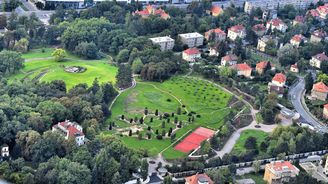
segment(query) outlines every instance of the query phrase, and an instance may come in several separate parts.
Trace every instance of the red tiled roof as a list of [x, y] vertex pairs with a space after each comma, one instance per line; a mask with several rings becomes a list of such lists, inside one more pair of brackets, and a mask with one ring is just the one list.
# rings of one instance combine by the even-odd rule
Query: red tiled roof
[[317, 37], [323, 38], [327, 36], [327, 34], [324, 30], [320, 29], [321, 30], [317, 30], [312, 33], [312, 35], [316, 36]]
[[213, 184], [215, 183], [211, 180], [210, 176], [209, 178], [206, 174], [198, 174], [198, 173], [192, 176], [188, 177], [185, 178], [186, 182], [186, 183], [191, 184], [197, 184], [201, 183], [198, 181], [204, 179], [207, 180], [208, 184]]
[[317, 7], [317, 10], [319, 13], [328, 14], [328, 4], [325, 4], [325, 5]]
[[318, 54], [314, 56], [312, 56], [316, 59], [320, 61], [328, 61], [328, 56], [325, 55], [325, 53], [320, 53]]
[[230, 26], [229, 30], [237, 33], [238, 32], [244, 31], [245, 29], [246, 28], [242, 25], [236, 25], [231, 27]]
[[200, 54], [200, 51], [196, 48], [190, 48], [183, 51], [183, 52], [188, 55], [193, 55]]
[[154, 15], [158, 15], [162, 17], [162, 18], [166, 18], [170, 17], [169, 14], [167, 14], [164, 10], [160, 8], [161, 9], [157, 9], [153, 10], [155, 9], [150, 5], [146, 5], [148, 6], [144, 9], [139, 11], [140, 10], [135, 11], [135, 15], [136, 14], [143, 16], [147, 16], [152, 14]]
[[296, 170], [296, 167], [293, 165], [288, 161], [276, 161], [278, 162], [270, 163], [270, 167], [275, 171], [282, 171], [285, 167], [288, 168], [288, 169], [294, 171], [292, 170]]
[[295, 21], [301, 23], [303, 23], [305, 20], [303, 16], [296, 16], [294, 20]]
[[291, 64], [291, 68], [293, 68], [297, 69], [298, 68], [297, 63], [292, 65]]
[[319, 17], [320, 16], [319, 12], [315, 9], [311, 9], [313, 10], [309, 10], [307, 13], [307, 15], [311, 15], [313, 17]]
[[77, 135], [82, 136], [84, 135], [83, 132], [79, 131], [77, 128], [70, 124], [67, 124], [67, 122], [60, 122], [59, 124], [67, 129], [68, 133], [68, 136], [71, 137], [76, 137]]
[[305, 37], [303, 35], [299, 34], [295, 35], [292, 37], [292, 41], [293, 40], [297, 42], [301, 42]]
[[213, 32], [217, 34], [219, 34], [225, 36], [226, 34], [224, 31], [219, 28], [215, 28], [217, 29], [211, 29], [205, 33], [205, 35], [209, 35]]
[[212, 14], [219, 14], [223, 12], [223, 9], [219, 6], [212, 6], [211, 10]]
[[265, 26], [262, 24], [257, 24], [252, 27], [253, 31], [256, 31], [254, 32], [258, 31], [262, 31], [266, 30]]
[[328, 93], [328, 88], [323, 82], [319, 82], [313, 85], [313, 90], [318, 91], [316, 92]]
[[233, 54], [229, 54], [229, 55], [224, 56], [222, 59], [229, 62], [230, 61], [237, 61], [238, 59], [238, 57], [237, 56]]
[[277, 18], [273, 19], [272, 20], [268, 22], [268, 24], [272, 24], [271, 25], [276, 27], [282, 24], [285, 25], [285, 24], [281, 19]]
[[328, 103], [324, 105], [324, 109], [328, 109]]
[[149, 11], [145, 9], [140, 11], [137, 10], [135, 13], [135, 14], [142, 15], [150, 15]]
[[286, 82], [286, 76], [285, 75], [281, 73], [279, 73], [275, 74], [275, 75], [272, 80], [272, 81], [276, 81], [280, 83]]
[[269, 63], [268, 61], [262, 61], [256, 64], [256, 68], [263, 69], [265, 69]]
[[233, 67], [239, 71], [243, 71], [252, 70], [252, 69], [249, 65], [245, 63], [240, 63], [242, 64], [237, 64], [233, 66]]

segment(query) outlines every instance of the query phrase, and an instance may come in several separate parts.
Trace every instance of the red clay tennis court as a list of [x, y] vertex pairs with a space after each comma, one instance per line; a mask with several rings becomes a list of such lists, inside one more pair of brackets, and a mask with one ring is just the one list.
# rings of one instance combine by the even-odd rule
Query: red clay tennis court
[[186, 153], [188, 153], [193, 150], [199, 147], [201, 143], [202, 142], [213, 136], [215, 132], [212, 130], [206, 128], [200, 127], [199, 127], [178, 144], [175, 147], [176, 150]]

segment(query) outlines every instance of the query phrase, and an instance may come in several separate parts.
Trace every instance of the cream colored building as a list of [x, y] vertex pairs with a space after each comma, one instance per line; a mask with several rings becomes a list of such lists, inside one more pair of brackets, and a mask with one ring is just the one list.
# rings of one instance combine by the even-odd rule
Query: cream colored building
[[271, 30], [274, 31], [275, 29], [284, 33], [285, 33], [288, 28], [287, 24], [282, 21], [282, 20], [278, 18], [274, 18], [276, 19], [273, 19], [269, 21], [268, 21], [266, 25], [267, 29], [270, 29], [271, 26]]
[[318, 54], [314, 56], [313, 55], [310, 61], [310, 65], [317, 68], [321, 68], [321, 63], [324, 62], [328, 62], [328, 57], [324, 54], [326, 53], [320, 53]]
[[160, 47], [161, 51], [163, 51], [172, 50], [174, 46], [175, 42], [175, 40], [167, 36], [163, 37], [159, 37], [151, 38], [149, 39], [151, 40], [153, 44], [161, 46]]
[[186, 61], [191, 62], [195, 62], [196, 60], [201, 58], [201, 52], [196, 48], [190, 48], [182, 52], [182, 58]]
[[271, 41], [273, 41], [277, 47], [278, 43], [278, 41], [277, 40], [272, 38], [271, 36], [267, 35], [264, 36], [258, 39], [257, 50], [264, 52], [265, 52], [266, 47], [268, 42]]
[[[328, 119], [328, 104], [325, 104], [323, 108], [323, 116], [325, 119]], [[327, 167], [327, 162], [325, 166], [325, 168]], [[328, 169], [328, 168], [327, 168]], [[327, 171], [328, 171], [328, 170]]]
[[246, 30], [244, 26], [242, 25], [235, 25], [228, 29], [228, 38], [234, 41], [239, 37], [239, 38], [244, 39], [246, 36]]
[[288, 161], [275, 161], [268, 164], [266, 164], [265, 167], [264, 180], [269, 184], [280, 184], [287, 183], [291, 178], [295, 178], [299, 173], [299, 169], [293, 165]]
[[313, 99], [322, 100], [320, 101], [325, 101], [327, 98], [328, 92], [328, 88], [323, 82], [319, 82], [315, 84], [314, 84], [312, 89], [311, 92], [311, 98]]
[[179, 36], [183, 44], [186, 44], [189, 48], [198, 47], [203, 45], [204, 37], [204, 36], [196, 32], [191, 33], [179, 34]]
[[315, 43], [321, 42], [321, 41], [326, 39], [327, 35], [327, 33], [323, 30], [318, 30], [314, 31], [311, 35], [310, 42]]

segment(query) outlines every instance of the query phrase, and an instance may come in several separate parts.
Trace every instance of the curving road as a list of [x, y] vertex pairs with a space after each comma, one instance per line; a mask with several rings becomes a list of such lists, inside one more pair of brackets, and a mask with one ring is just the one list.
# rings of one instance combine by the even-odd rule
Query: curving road
[[289, 98], [293, 105], [295, 109], [306, 122], [311, 125], [319, 132], [324, 133], [328, 133], [328, 128], [324, 125], [311, 114], [303, 105], [305, 88], [305, 81], [303, 77], [299, 77], [297, 83], [291, 86], [288, 93], [289, 93]]

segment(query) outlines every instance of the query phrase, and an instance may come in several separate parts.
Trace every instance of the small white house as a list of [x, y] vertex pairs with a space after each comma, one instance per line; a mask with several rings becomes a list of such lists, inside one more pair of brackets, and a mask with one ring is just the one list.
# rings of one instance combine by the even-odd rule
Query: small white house
[[70, 138], [74, 138], [78, 146], [83, 145], [85, 142], [85, 135], [84, 135], [82, 126], [74, 122], [69, 122], [71, 121], [67, 120], [66, 121], [58, 123], [52, 127], [52, 131], [56, 131], [60, 133], [64, 136], [66, 140]]

